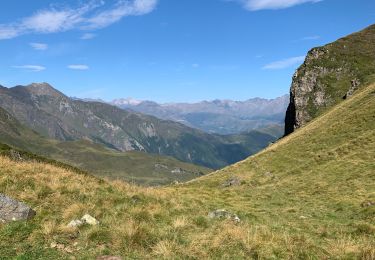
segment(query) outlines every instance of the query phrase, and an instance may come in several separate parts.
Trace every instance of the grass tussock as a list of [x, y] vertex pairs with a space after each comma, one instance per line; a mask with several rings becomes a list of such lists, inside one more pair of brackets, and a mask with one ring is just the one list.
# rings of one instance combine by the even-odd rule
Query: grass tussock
[[[196, 259], [240, 258], [267, 259], [374, 259], [375, 229], [375, 208], [362, 202], [375, 201], [375, 134], [374, 130], [375, 110], [375, 86], [371, 85], [303, 128], [253, 157], [190, 183], [162, 188], [144, 188], [117, 181], [104, 181], [47, 163], [27, 161], [21, 162], [0, 156], [0, 192], [26, 202], [37, 211], [36, 218], [27, 222], [17, 222], [0, 226], [0, 254], [1, 258], [38, 259], [66, 259], [74, 256], [78, 259], [92, 259], [100, 255], [120, 255], [127, 259], [189, 258]], [[100, 226], [85, 226], [78, 228], [67, 228], [67, 224], [73, 219], [81, 218], [85, 214], [90, 214], [100, 221]], [[217, 209], [225, 209], [239, 216], [242, 222], [236, 223], [229, 219], [209, 219], [207, 213]], [[234, 176], [242, 180], [239, 186], [223, 187], [223, 183]]]

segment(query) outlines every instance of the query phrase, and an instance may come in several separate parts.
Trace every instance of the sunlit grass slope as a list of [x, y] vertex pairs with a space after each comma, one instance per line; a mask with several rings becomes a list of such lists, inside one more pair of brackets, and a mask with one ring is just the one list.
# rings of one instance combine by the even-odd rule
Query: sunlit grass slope
[[[190, 258], [195, 259], [216, 258], [239, 259], [244, 258], [269, 259], [375, 259], [375, 206], [369, 206], [375, 199], [375, 84], [363, 89], [354, 96], [344, 101], [311, 123], [251, 158], [187, 184], [160, 188], [140, 188], [119, 182], [107, 182], [45, 164], [29, 162], [14, 162], [4, 157], [0, 158], [0, 192], [24, 201], [33, 207], [37, 212], [36, 218], [26, 223], [14, 223], [0, 226], [0, 256], [6, 258], [19, 256], [20, 259], [69, 259], [72, 255], [79, 259], [92, 259], [99, 255], [120, 255], [126, 258]], [[79, 229], [70, 229], [65, 227], [72, 219], [79, 218], [86, 212], [94, 216], [102, 223], [96, 227], [85, 226]], [[238, 215], [242, 221], [237, 224], [230, 220], [210, 219], [206, 216], [210, 211], [223, 208]], [[223, 183], [234, 176], [241, 179], [241, 185], [224, 188]], [[59, 243], [59, 249], [50, 247], [51, 243]]]

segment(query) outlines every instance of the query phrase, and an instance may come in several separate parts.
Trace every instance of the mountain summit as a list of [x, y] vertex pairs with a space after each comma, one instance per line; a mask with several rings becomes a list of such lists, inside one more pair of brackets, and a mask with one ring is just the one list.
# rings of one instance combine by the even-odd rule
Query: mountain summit
[[49, 84], [45, 82], [41, 83], [33, 83], [25, 87], [28, 91], [34, 95], [41, 96], [45, 96], [62, 97], [66, 97], [65, 95], [54, 88]]
[[318, 116], [331, 107], [352, 95], [356, 91], [369, 82], [374, 77], [375, 71], [375, 25], [372, 25], [365, 29], [322, 47], [315, 48], [310, 50], [303, 65], [298, 69], [294, 75], [290, 93], [290, 103], [286, 114], [285, 127], [285, 133], [286, 135], [303, 126], [314, 118]]

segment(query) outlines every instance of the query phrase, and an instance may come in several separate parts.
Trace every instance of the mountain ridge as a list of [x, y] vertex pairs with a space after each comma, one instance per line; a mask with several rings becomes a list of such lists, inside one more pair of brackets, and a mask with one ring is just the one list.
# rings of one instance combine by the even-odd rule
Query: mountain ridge
[[[256, 131], [253, 135], [249, 132], [235, 136], [224, 136], [208, 134], [202, 131], [188, 127], [182, 124], [171, 121], [163, 120], [136, 112], [127, 111], [111, 105], [99, 102], [86, 102], [71, 99], [44, 82], [39, 84], [35, 83], [25, 87], [19, 86], [12, 88], [0, 88], [0, 106], [6, 110], [22, 123], [44, 136], [62, 141], [76, 141], [82, 139], [87, 139], [119, 151], [139, 151], [175, 157], [179, 160], [204, 166], [210, 168], [219, 168], [242, 159], [264, 147], [279, 137], [266, 133], [260, 133]], [[244, 138], [253, 141], [251, 145], [245, 140], [241, 143]], [[260, 136], [259, 140], [253, 136]]]
[[170, 120], [183, 123], [188, 126], [202, 130], [209, 133], [226, 134], [237, 134], [248, 131], [266, 127], [270, 125], [283, 125], [285, 113], [289, 100], [288, 94], [274, 99], [254, 98], [243, 101], [223, 100], [202, 101], [195, 103], [164, 103], [160, 104], [153, 101], [138, 101], [129, 103], [129, 99], [115, 100], [111, 104], [130, 111], [135, 111], [154, 116], [166, 120]]

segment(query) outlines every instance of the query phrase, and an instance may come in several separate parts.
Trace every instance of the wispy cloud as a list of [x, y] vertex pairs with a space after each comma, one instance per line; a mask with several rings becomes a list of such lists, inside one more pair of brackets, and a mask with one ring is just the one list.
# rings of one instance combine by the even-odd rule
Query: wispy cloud
[[89, 66], [88, 65], [78, 64], [74, 64], [72, 65], [68, 65], [67, 68], [74, 70], [88, 70], [89, 68]]
[[101, 28], [106, 27], [122, 19], [123, 17], [135, 15], [142, 15], [147, 14], [154, 10], [157, 4], [157, 0], [146, 0], [124, 1], [124, 0], [118, 2], [114, 8], [101, 12], [94, 16], [86, 20], [86, 25], [82, 28], [87, 29], [97, 29]]
[[22, 18], [15, 22], [7, 24], [0, 24], [0, 39], [10, 39], [24, 34], [37, 33], [54, 33], [66, 31], [74, 29], [85, 30], [93, 30], [106, 27], [120, 20], [124, 17], [129, 16], [141, 15], [149, 13], [155, 9], [158, 0], [117, 0], [115, 4], [109, 7], [105, 3], [103, 0], [91, 0], [77, 8], [66, 7], [62, 8], [51, 7], [47, 9], [40, 10], [28, 17]]
[[92, 33], [85, 33], [79, 38], [82, 40], [88, 40], [92, 39], [96, 37], [96, 34]]
[[36, 50], [42, 50], [40, 51], [44, 50], [47, 50], [48, 48], [48, 44], [40, 43], [29, 43], [30, 46]]
[[319, 35], [315, 35], [311, 36], [307, 36], [300, 39], [302, 41], [304, 41], [317, 40], [321, 38]]
[[44, 66], [36, 65], [22, 65], [20, 66], [13, 66], [13, 68], [20, 69], [22, 69], [33, 72], [38, 72], [42, 71], [46, 69]]
[[297, 5], [307, 3], [315, 3], [323, 1], [324, 0], [234, 0], [240, 2], [241, 2], [245, 8], [249, 10], [254, 11], [269, 9], [282, 9], [291, 7]]
[[264, 68], [261, 69], [269, 70], [273, 70], [284, 69], [293, 66], [301, 64], [304, 61], [305, 57], [306, 56], [299, 56], [297, 57], [293, 57], [286, 59], [285, 59], [278, 61], [272, 62], [262, 67]]
[[195, 68], [199, 68], [201, 66], [197, 63], [195, 63], [191, 65], [193, 66], [191, 67]]

